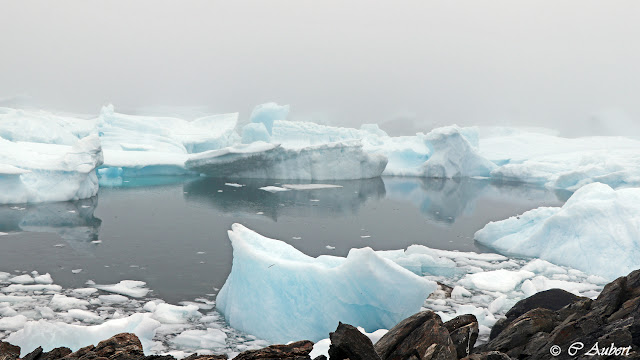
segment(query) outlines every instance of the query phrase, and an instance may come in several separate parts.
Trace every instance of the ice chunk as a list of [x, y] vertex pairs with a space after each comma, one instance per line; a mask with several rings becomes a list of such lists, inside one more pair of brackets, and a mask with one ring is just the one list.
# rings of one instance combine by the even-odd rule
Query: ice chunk
[[418, 311], [428, 295], [436, 289], [436, 284], [410, 272], [391, 261], [380, 256], [370, 248], [352, 249], [346, 258], [327, 256], [313, 258], [303, 254], [286, 243], [264, 237], [238, 224], [234, 224], [229, 234], [234, 250], [232, 271], [217, 297], [216, 305], [233, 327], [265, 339], [277, 342], [285, 342], [304, 338], [314, 340], [322, 339], [341, 321], [363, 327], [369, 331], [390, 327], [406, 317]]
[[27, 316], [21, 315], [17, 315], [13, 316], [5, 317], [0, 318], [0, 330], [4, 330], [15, 331], [20, 329], [24, 327], [24, 326], [28, 320]]
[[309, 190], [324, 189], [337, 188], [341, 188], [344, 186], [332, 184], [284, 184], [283, 187], [288, 189], [299, 190]]
[[464, 284], [468, 287], [484, 290], [492, 291], [496, 291], [504, 293], [512, 291], [524, 280], [535, 276], [534, 273], [522, 270], [516, 271], [511, 271], [503, 269], [498, 270], [482, 272], [468, 275], [460, 282]]
[[145, 289], [146, 283], [142, 281], [130, 280], [123, 280], [118, 283], [110, 285], [94, 285], [95, 288], [101, 290], [105, 291], [137, 298], [143, 297], [147, 295], [150, 290], [146, 287]]
[[102, 321], [101, 317], [89, 311], [78, 309], [72, 309], [68, 311], [68, 315], [74, 319], [85, 321], [89, 322]]
[[240, 145], [193, 155], [185, 164], [188, 169], [215, 177], [236, 178], [261, 178], [284, 179], [322, 180], [331, 179], [359, 179], [376, 177], [381, 175], [387, 163], [387, 159], [382, 155], [371, 155], [364, 152], [360, 143], [337, 143], [308, 147], [300, 149], [288, 149], [278, 145], [258, 142], [247, 145]]
[[26, 274], [22, 275], [16, 276], [8, 280], [12, 283], [17, 284], [31, 284], [35, 282], [35, 281], [30, 275]]
[[260, 187], [261, 190], [267, 191], [273, 193], [288, 191], [291, 190], [282, 187], [272, 186], [266, 186], [264, 187]]
[[242, 131], [242, 144], [249, 144], [257, 141], [270, 142], [271, 140], [271, 136], [264, 123], [250, 123], [243, 126]]
[[279, 105], [273, 102], [257, 105], [253, 110], [250, 117], [250, 121], [253, 123], [259, 123], [263, 124], [269, 135], [272, 133], [273, 124], [275, 120], [286, 120], [290, 109], [289, 105]]
[[172, 343], [179, 346], [194, 349], [212, 349], [225, 347], [227, 335], [222, 330], [209, 328], [205, 330], [188, 330], [181, 333], [172, 340]]
[[87, 345], [95, 345], [99, 342], [109, 338], [114, 335], [125, 332], [134, 333], [141, 341], [145, 351], [151, 347], [153, 338], [160, 323], [152, 319], [147, 314], [135, 314], [128, 317], [108, 321], [102, 324], [90, 326], [73, 325], [64, 323], [44, 320], [34, 321], [28, 321], [21, 330], [10, 334], [5, 340], [10, 343], [21, 347], [21, 355], [24, 356], [39, 346], [41, 346], [45, 352], [61, 346], [69, 347], [73, 352]]
[[109, 304], [114, 304], [125, 303], [130, 300], [126, 296], [115, 294], [111, 295], [102, 295], [98, 296], [98, 299], [103, 302]]
[[85, 309], [89, 306], [89, 302], [85, 300], [69, 297], [59, 294], [55, 294], [49, 303], [49, 307], [55, 310], [83, 309]]
[[580, 189], [560, 208], [543, 207], [529, 211], [519, 216], [488, 224], [475, 234], [476, 241], [504, 253], [545, 259], [553, 263], [567, 266], [610, 279], [626, 274], [637, 268], [640, 251], [640, 189], [634, 188], [614, 190], [606, 184], [594, 183]]
[[463, 129], [456, 126], [449, 126], [432, 130], [427, 134], [426, 139], [431, 150], [431, 156], [424, 164], [424, 173], [425, 177], [446, 178], [471, 177], [489, 177], [492, 170], [498, 167], [493, 163], [478, 153], [477, 146], [477, 133], [471, 129]]
[[190, 320], [196, 319], [202, 316], [197, 306], [193, 305], [180, 306], [163, 303], [159, 303], [153, 309], [153, 313], [152, 317], [164, 324], [180, 324], [185, 323]]
[[39, 275], [35, 276], [34, 281], [39, 284], [53, 284], [53, 280], [50, 274], [49, 273], [45, 273], [47, 274]]

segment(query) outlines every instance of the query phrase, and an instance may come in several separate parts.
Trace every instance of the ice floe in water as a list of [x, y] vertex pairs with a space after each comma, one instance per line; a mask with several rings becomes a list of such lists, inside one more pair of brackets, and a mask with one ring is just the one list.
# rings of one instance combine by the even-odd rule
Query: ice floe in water
[[277, 144], [271, 144], [263, 142], [255, 142], [248, 145], [240, 145], [193, 155], [185, 163], [186, 168], [195, 172], [202, 173], [215, 177], [232, 178], [304, 179], [311, 180], [342, 179], [363, 179], [376, 177], [381, 175], [387, 163], [387, 159], [384, 155], [369, 154], [363, 151], [362, 145], [356, 142], [342, 143], [333, 143], [298, 149], [286, 148]]
[[65, 145], [45, 144], [21, 142], [13, 142], [0, 138], [0, 194], [0, 204], [15, 203], [28, 203], [85, 199], [96, 195], [98, 188], [98, 180], [94, 170], [104, 162], [99, 138], [95, 134], [81, 139], [71, 146]]
[[631, 188], [614, 190], [606, 184], [594, 183], [581, 188], [561, 207], [543, 207], [528, 211], [521, 215], [504, 220], [490, 223], [474, 235], [477, 241], [506, 254], [540, 258], [611, 279], [624, 275], [637, 268], [640, 255], [640, 188]]

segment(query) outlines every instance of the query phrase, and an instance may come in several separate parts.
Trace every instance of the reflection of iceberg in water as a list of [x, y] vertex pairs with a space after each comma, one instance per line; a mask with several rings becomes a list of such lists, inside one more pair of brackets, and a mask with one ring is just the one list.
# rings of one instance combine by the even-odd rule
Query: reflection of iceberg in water
[[385, 197], [385, 185], [380, 177], [376, 178], [360, 180], [325, 181], [321, 183], [340, 185], [340, 188], [308, 190], [294, 190], [272, 193], [259, 189], [265, 186], [276, 185], [280, 182], [284, 184], [297, 184], [305, 182], [286, 180], [234, 179], [234, 183], [245, 185], [241, 187], [226, 186], [224, 180], [212, 178], [202, 178], [184, 185], [185, 199], [190, 202], [198, 203], [218, 209], [226, 213], [254, 215], [258, 212], [276, 221], [280, 216], [303, 217], [334, 217], [346, 214], [356, 214], [368, 199], [379, 199]]
[[422, 214], [437, 223], [450, 224], [454, 223], [458, 217], [472, 214], [475, 209], [477, 199], [481, 197], [487, 197], [495, 200], [508, 199], [509, 203], [516, 203], [520, 202], [537, 204], [549, 202], [554, 203], [566, 201], [565, 193], [552, 192], [545, 188], [519, 183], [498, 182], [485, 179], [474, 179], [470, 178], [452, 179], [417, 178], [385, 177], [384, 181], [388, 198], [398, 201], [409, 202], [419, 208]]
[[51, 233], [59, 235], [63, 239], [74, 249], [83, 253], [91, 253], [95, 245], [91, 241], [97, 240], [102, 220], [93, 216], [98, 202], [97, 196], [88, 199], [70, 202], [62, 202], [35, 204], [23, 205], [23, 207], [15, 206], [0, 206], [0, 232], [12, 233], [25, 232]]
[[444, 223], [453, 223], [458, 216], [471, 213], [474, 208], [475, 200], [484, 190], [489, 185], [487, 181], [466, 178], [454, 179], [419, 178], [398, 178], [394, 177], [384, 179], [388, 197], [393, 200], [411, 202], [427, 217], [437, 222]]

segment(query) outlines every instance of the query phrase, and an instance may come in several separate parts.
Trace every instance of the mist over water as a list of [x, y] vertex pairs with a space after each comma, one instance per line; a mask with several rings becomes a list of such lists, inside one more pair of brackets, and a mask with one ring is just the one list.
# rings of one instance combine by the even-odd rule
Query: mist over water
[[69, 113], [96, 114], [103, 104], [114, 103], [117, 111], [193, 118], [206, 113], [240, 112], [241, 119], [247, 119], [254, 105], [268, 101], [292, 104], [291, 119], [355, 127], [363, 123], [378, 123], [392, 135], [409, 134], [448, 124], [551, 127], [566, 135], [640, 135], [640, 72], [636, 64], [640, 63], [640, 3], [633, 1], [604, 2], [571, 0], [560, 3], [551, 1], [429, 1], [425, 2], [311, 1], [228, 2], [218, 1], [101, 1], [15, 2], [0, 0], [0, 106], [36, 107]]

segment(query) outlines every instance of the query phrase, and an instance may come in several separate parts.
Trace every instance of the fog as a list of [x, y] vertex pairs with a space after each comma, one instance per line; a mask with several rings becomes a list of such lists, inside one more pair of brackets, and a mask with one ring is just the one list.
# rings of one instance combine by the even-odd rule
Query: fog
[[590, 134], [640, 134], [640, 2], [634, 1], [380, 1], [161, 1], [157, 0], [49, 1], [22, 1], [0, 0], [0, 105], [43, 108], [63, 112], [96, 114], [103, 104], [114, 103], [117, 111], [192, 116], [209, 112], [239, 112], [245, 121], [254, 105], [268, 101], [292, 104], [291, 120], [307, 120], [343, 126], [377, 123], [392, 134], [426, 131], [439, 125], [509, 125], [551, 127], [571, 136]]

